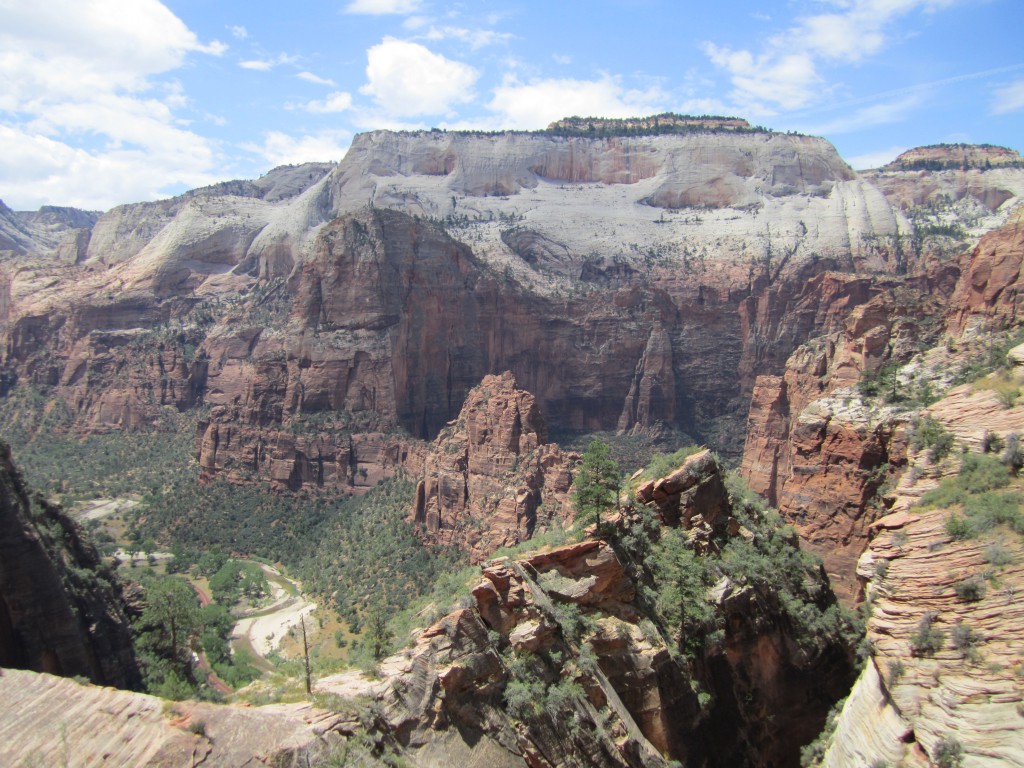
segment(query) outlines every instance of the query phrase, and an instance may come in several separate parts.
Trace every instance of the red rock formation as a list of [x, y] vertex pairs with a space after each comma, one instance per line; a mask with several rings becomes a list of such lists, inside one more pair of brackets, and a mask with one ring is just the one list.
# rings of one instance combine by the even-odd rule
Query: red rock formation
[[1024, 317], [1024, 276], [1021, 271], [1024, 264], [1024, 209], [1017, 209], [1004, 226], [985, 235], [971, 253], [964, 270], [964, 275], [951, 300], [949, 327], [951, 335], [958, 336], [969, 327], [979, 323], [992, 327], [1018, 324]]
[[[503, 746], [501, 765], [661, 766], [668, 759], [709, 766], [796, 764], [798, 744], [811, 740], [821, 721], [814, 699], [840, 695], [851, 679], [849, 659], [836, 641], [819, 638], [819, 648], [798, 650], [772, 584], [733, 584], [726, 579], [708, 594], [723, 631], [721, 640], [690, 661], [670, 649], [639, 603], [633, 574], [646, 573], [639, 563], [626, 563], [606, 541], [582, 541], [514, 559], [500, 558], [483, 564], [481, 580], [472, 589], [473, 606], [461, 607], [418, 635], [412, 648], [381, 662], [378, 681], [353, 671], [319, 681], [318, 690], [344, 697], [366, 695], [380, 703], [389, 728], [409, 735], [409, 743], [475, 758]], [[653, 482], [648, 492], [675, 520], [689, 520], [695, 532], [698, 518], [716, 519], [729, 505], [717, 463], [704, 451], [669, 476]], [[512, 719], [509, 693], [534, 678], [533, 700], [520, 702]], [[594, 663], [584, 662], [584, 646], [594, 655]]]
[[759, 376], [754, 389], [740, 474], [753, 490], [763, 495], [796, 527], [807, 547], [823, 558], [836, 592], [846, 603], [855, 600], [860, 588], [853, 574], [856, 561], [868, 540], [868, 527], [882, 508], [873, 502], [878, 487], [905, 462], [905, 425], [909, 417], [897, 413], [880, 416], [860, 406], [859, 395], [839, 399], [829, 396], [839, 388], [856, 386], [865, 371], [873, 371], [889, 360], [907, 359], [912, 352], [928, 344], [924, 324], [943, 313], [940, 295], [951, 290], [946, 269], [933, 279], [922, 277], [901, 281], [848, 278], [857, 288], [830, 291], [836, 300], [829, 311], [842, 329], [808, 342], [791, 354], [783, 376]]
[[499, 376], [487, 376], [470, 393], [458, 417], [443, 430], [424, 459], [423, 479], [418, 482], [413, 517], [427, 542], [455, 547], [470, 553], [472, 561], [480, 562], [500, 547], [514, 545], [531, 537], [537, 529], [564, 523], [572, 514], [568, 498], [574, 457], [547, 443], [547, 430], [533, 394], [517, 389], [515, 377], [507, 372]]

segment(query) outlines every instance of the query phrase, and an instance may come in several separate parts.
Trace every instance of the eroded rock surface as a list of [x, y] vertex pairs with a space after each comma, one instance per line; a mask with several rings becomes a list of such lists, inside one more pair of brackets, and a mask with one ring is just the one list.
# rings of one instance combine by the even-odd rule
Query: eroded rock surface
[[537, 529], [562, 524], [571, 516], [570, 491], [574, 455], [563, 453], [556, 445], [547, 443], [547, 430], [534, 395], [517, 388], [515, 378], [509, 373], [485, 377], [469, 394], [458, 417], [443, 429], [424, 459], [423, 479], [418, 482], [413, 518], [427, 542], [466, 550], [477, 563], [501, 547], [514, 545], [531, 537]]

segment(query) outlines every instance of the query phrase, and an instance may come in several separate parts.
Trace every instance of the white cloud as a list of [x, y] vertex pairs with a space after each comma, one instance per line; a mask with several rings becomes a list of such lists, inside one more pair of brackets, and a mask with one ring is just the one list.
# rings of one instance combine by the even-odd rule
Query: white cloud
[[887, 164], [893, 160], [909, 148], [901, 146], [893, 146], [888, 149], [871, 152], [849, 158], [848, 162], [850, 166], [857, 170], [861, 170], [879, 168]]
[[352, 105], [352, 95], [346, 92], [337, 91], [330, 93], [324, 100], [313, 100], [301, 105], [300, 108], [312, 113], [319, 114], [324, 114], [339, 113], [350, 109]]
[[273, 165], [295, 164], [314, 161], [335, 162], [341, 159], [347, 150], [352, 136], [348, 131], [326, 131], [314, 134], [308, 134], [296, 137], [279, 131], [271, 131], [266, 133], [262, 144], [246, 143], [243, 148], [260, 156]]
[[391, 117], [447, 114], [453, 105], [467, 102], [473, 99], [472, 88], [479, 76], [477, 70], [466, 64], [448, 59], [419, 44], [388, 37], [368, 50], [367, 83], [360, 89], [361, 93], [372, 96], [378, 105]]
[[345, 7], [345, 13], [376, 15], [399, 14], [411, 14], [419, 10], [420, 4], [419, 0], [354, 0]]
[[756, 114], [771, 114], [778, 108], [789, 110], [802, 108], [830, 92], [819, 72], [820, 63], [853, 63], [880, 52], [888, 41], [888, 29], [901, 17], [914, 11], [933, 12], [964, 0], [827, 0], [835, 8], [834, 12], [799, 17], [794, 26], [768, 39], [762, 51], [736, 50], [705, 42], [704, 49], [712, 63], [729, 74], [733, 87], [730, 97], [741, 109]]
[[183, 22], [156, 0], [49, 0], [45, 3], [31, 4], [0, 0], [5, 22], [0, 27], [0, 108], [3, 112], [0, 174], [9, 203], [30, 208], [42, 203], [71, 204], [96, 208], [136, 199], [154, 197], [173, 185], [210, 183], [210, 171], [217, 160], [214, 143], [183, 128], [173, 111], [188, 102], [180, 84], [160, 77], [181, 66], [190, 53], [220, 55], [227, 47], [217, 41], [203, 44]]
[[239, 25], [233, 25], [228, 27], [229, 30], [232, 36], [237, 39], [244, 39], [248, 38], [249, 34], [245, 26]]
[[262, 59], [248, 60], [239, 62], [239, 66], [246, 69], [257, 71], [268, 71], [282, 64], [294, 64], [298, 61], [298, 57], [282, 53], [275, 57], [267, 59]]
[[597, 80], [555, 79], [534, 80], [526, 83], [520, 81], [510, 74], [496, 90], [488, 107], [499, 115], [501, 126], [516, 129], [542, 129], [555, 120], [570, 116], [593, 116], [617, 118], [656, 113], [665, 110], [665, 95], [657, 88], [641, 91], [624, 89], [616, 79], [608, 76]]
[[571, 64], [573, 59], [571, 55], [561, 54], [552, 54], [552, 57], [556, 64], [565, 65]]
[[432, 27], [421, 37], [426, 40], [435, 41], [454, 39], [468, 45], [473, 51], [493, 44], [510, 41], [514, 36], [509, 33], [503, 33], [488, 29], [472, 29], [448, 26], [442, 27]]
[[792, 53], [783, 55], [765, 54], [754, 56], [751, 52], [744, 50], [735, 51], [706, 44], [705, 51], [713, 63], [730, 73], [735, 89], [731, 96], [743, 111], [755, 114], [772, 114], [768, 101], [785, 109], [798, 109], [807, 105], [820, 89], [822, 81], [816, 70], [813, 58], [806, 53]]
[[1024, 80], [1020, 80], [995, 91], [995, 99], [992, 105], [991, 112], [997, 115], [1006, 114], [1024, 109]]
[[335, 82], [330, 79], [321, 77], [309, 71], [302, 71], [295, 76], [303, 80], [316, 84], [328, 86], [334, 86]]

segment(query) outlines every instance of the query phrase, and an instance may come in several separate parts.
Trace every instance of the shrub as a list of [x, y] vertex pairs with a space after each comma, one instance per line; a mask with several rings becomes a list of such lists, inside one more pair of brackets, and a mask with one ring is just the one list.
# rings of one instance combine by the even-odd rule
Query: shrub
[[981, 636], [969, 626], [960, 621], [953, 628], [951, 634], [951, 640], [953, 645], [957, 650], [966, 651], [975, 647], [981, 643]]
[[997, 542], [987, 546], [983, 556], [986, 563], [995, 566], [1004, 566], [1012, 564], [1014, 560], [1013, 554], [1001, 544]]
[[903, 662], [899, 660], [895, 660], [888, 664], [887, 673], [887, 684], [891, 687], [895, 685], [903, 676], [905, 672], [905, 666]]
[[976, 575], [966, 580], [959, 582], [954, 585], [954, 590], [957, 596], [961, 601], [968, 602], [976, 602], [981, 600], [985, 596], [986, 588], [984, 581]]
[[945, 633], [933, 626], [937, 615], [933, 612], [928, 612], [922, 618], [914, 634], [911, 638], [911, 647], [915, 656], [927, 656], [933, 654], [942, 648], [945, 641]]
[[999, 454], [1005, 449], [1006, 445], [1005, 441], [1000, 435], [986, 430], [983, 436], [982, 443], [982, 449], [985, 454]]
[[935, 748], [934, 757], [936, 764], [939, 768], [960, 768], [963, 764], [963, 748], [961, 743], [953, 736], [946, 736], [938, 742]]
[[975, 535], [975, 530], [970, 521], [958, 514], [951, 514], [946, 521], [945, 527], [947, 535], [952, 539], [958, 541], [970, 538]]
[[928, 449], [928, 457], [934, 464], [946, 457], [952, 449], [954, 440], [953, 436], [937, 419], [927, 415], [916, 420], [913, 425], [910, 440], [910, 447], [916, 451]]

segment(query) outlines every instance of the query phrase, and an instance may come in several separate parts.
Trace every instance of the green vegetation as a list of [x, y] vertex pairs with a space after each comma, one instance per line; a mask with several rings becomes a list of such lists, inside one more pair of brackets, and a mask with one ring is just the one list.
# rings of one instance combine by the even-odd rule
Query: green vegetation
[[817, 768], [821, 764], [838, 724], [839, 717], [846, 700], [845, 698], [836, 703], [830, 710], [826, 718], [825, 727], [816, 739], [800, 749], [800, 768]]
[[48, 399], [38, 390], [25, 386], [17, 388], [9, 397], [0, 399], [0, 422], [5, 423], [4, 436], [10, 443], [19, 466], [32, 487], [47, 496], [59, 495], [65, 505], [80, 499], [134, 495], [145, 491], [158, 492], [187, 480], [194, 483], [195, 416], [165, 416], [167, 431], [126, 431], [77, 437], [70, 429], [71, 415], [62, 399]]
[[617, 464], [611, 458], [608, 444], [599, 440], [593, 440], [589, 445], [577, 470], [574, 480], [573, 502], [578, 516], [582, 519], [593, 518], [596, 530], [601, 531], [601, 513], [612, 506], [618, 507], [618, 498], [621, 482], [620, 472]]
[[702, 450], [700, 446], [693, 445], [681, 448], [671, 453], [658, 453], [653, 455], [646, 465], [641, 476], [643, 480], [657, 479], [667, 475], [682, 465], [686, 459]]
[[936, 745], [933, 757], [938, 768], [960, 768], [963, 764], [963, 746], [955, 736], [945, 736]]
[[[407, 615], [397, 618], [399, 612], [429, 592], [441, 576], [461, 566], [465, 562], [460, 554], [442, 552], [423, 544], [416, 536], [407, 519], [414, 489], [406, 480], [395, 478], [383, 482], [365, 495], [330, 503], [329, 523], [318, 533], [318, 542], [301, 562], [297, 570], [306, 590], [331, 600], [352, 633], [359, 634], [368, 628], [374, 633], [352, 649], [357, 657], [364, 652], [376, 658], [391, 651], [392, 637], [404, 638], [412, 621]], [[386, 632], [372, 620], [376, 615], [396, 617]]]
[[913, 421], [910, 437], [910, 447], [916, 451], [927, 449], [929, 458], [932, 463], [937, 463], [947, 456], [952, 450], [954, 439], [951, 433], [936, 419], [928, 414]]
[[945, 633], [935, 626], [936, 612], [927, 612], [922, 617], [915, 632], [912, 636], [910, 642], [912, 651], [915, 656], [929, 656], [941, 649], [945, 642]]
[[1003, 460], [990, 454], [967, 453], [962, 456], [960, 471], [956, 477], [945, 478], [938, 487], [923, 496], [920, 503], [924, 506], [962, 509], [962, 515], [954, 511], [947, 520], [946, 529], [949, 536], [956, 540], [968, 539], [1003, 524], [1018, 534], [1024, 534], [1024, 514], [1021, 510], [1024, 494], [1014, 490], [1003, 490], [1014, 480], [1004, 454]]
[[690, 116], [673, 113], [664, 113], [650, 117], [634, 118], [609, 118], [573, 116], [557, 122], [542, 132], [552, 136], [569, 137], [577, 136], [602, 138], [609, 137], [650, 136], [672, 134], [741, 133], [765, 133], [770, 131], [762, 126], [751, 126], [736, 118], [708, 115]]

